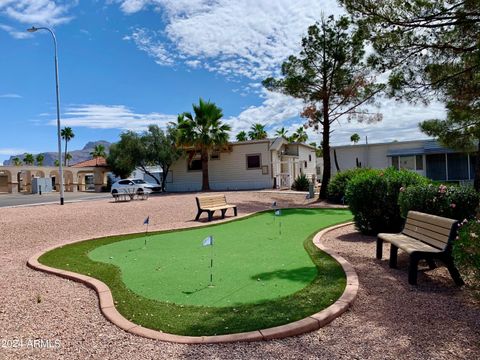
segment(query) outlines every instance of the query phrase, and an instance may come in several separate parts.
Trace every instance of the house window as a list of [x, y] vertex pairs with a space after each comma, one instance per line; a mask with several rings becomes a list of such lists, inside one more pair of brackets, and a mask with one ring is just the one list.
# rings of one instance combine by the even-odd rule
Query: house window
[[188, 163], [188, 171], [197, 171], [202, 170], [202, 163], [201, 159], [193, 159], [192, 161]]
[[421, 155], [416, 155], [416, 168], [417, 172], [419, 170], [423, 170], [423, 156]]
[[309, 155], [309, 162], [313, 161], [312, 160], [312, 157], [310, 153]]
[[392, 156], [392, 165], [395, 169], [399, 170], [399, 157], [397, 156]]
[[446, 159], [445, 154], [433, 154], [429, 155], [426, 155], [426, 167], [427, 177], [433, 180], [446, 180]]
[[307, 168], [308, 166], [308, 165], [307, 161], [304, 161], [304, 168]]
[[261, 155], [259, 154], [253, 154], [251, 155], [246, 155], [247, 169], [259, 169], [261, 166]]
[[474, 179], [475, 177], [475, 173], [476, 159], [476, 155], [471, 155], [470, 153], [470, 179]]
[[220, 152], [218, 151], [213, 151], [211, 155], [210, 156], [210, 160], [219, 160], [220, 158]]
[[452, 153], [447, 155], [448, 172], [448, 180], [466, 180], [469, 178], [468, 169], [468, 158], [467, 154], [456, 153]]
[[413, 156], [400, 156], [399, 161], [400, 165], [400, 169], [415, 170], [415, 157]]

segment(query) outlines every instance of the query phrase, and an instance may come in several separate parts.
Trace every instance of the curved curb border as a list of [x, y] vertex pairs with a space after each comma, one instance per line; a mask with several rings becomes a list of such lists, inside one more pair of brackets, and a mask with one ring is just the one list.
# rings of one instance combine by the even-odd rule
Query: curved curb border
[[252, 341], [266, 340], [283, 338], [317, 330], [326, 325], [345, 312], [355, 300], [359, 286], [358, 277], [352, 265], [335, 252], [325, 247], [321, 242], [322, 237], [331, 231], [354, 224], [350, 222], [323, 229], [314, 236], [313, 243], [321, 250], [333, 257], [342, 267], [346, 275], [346, 287], [341, 297], [334, 303], [325, 309], [306, 318], [287, 324], [275, 327], [248, 332], [214, 336], [184, 336], [166, 333], [146, 328], [131, 322], [122, 316], [115, 307], [111, 291], [106, 284], [92, 277], [68, 271], [52, 268], [41, 264], [37, 261], [42, 254], [59, 247], [54, 246], [35, 254], [28, 259], [27, 266], [33, 269], [58, 276], [81, 283], [95, 290], [98, 294], [100, 310], [108, 320], [122, 329], [130, 333], [152, 339], [176, 343], [195, 344], [229, 343], [243, 341], [247, 342]]

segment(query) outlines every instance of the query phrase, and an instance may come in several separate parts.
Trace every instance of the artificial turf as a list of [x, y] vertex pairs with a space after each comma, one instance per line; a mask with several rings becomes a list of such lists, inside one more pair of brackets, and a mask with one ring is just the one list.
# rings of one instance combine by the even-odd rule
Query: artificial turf
[[[352, 219], [348, 210], [316, 209], [284, 209], [280, 216], [274, 216], [272, 210], [246, 218], [222, 224], [178, 231], [104, 238], [70, 245], [51, 251], [41, 257], [40, 262], [55, 267], [90, 275], [103, 281], [111, 288], [118, 310], [126, 317], [144, 326], [172, 333], [187, 335], [208, 335], [246, 331], [279, 325], [303, 318], [328, 306], [339, 297], [345, 286], [345, 279], [342, 269], [332, 258], [315, 248], [311, 242], [311, 235], [319, 229]], [[202, 246], [202, 240], [211, 234], [214, 239], [214, 246]], [[213, 287], [209, 287], [211, 270], [213, 270]], [[213, 253], [213, 269], [210, 268]]]

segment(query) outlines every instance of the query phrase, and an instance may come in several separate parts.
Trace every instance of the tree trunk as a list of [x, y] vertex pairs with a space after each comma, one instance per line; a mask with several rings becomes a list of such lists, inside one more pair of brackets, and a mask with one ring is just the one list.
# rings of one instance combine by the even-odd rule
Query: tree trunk
[[209, 183], [208, 162], [208, 149], [202, 149], [201, 155], [202, 167], [202, 191], [208, 191], [210, 190]]
[[161, 187], [161, 191], [164, 192], [165, 192], [165, 189], [166, 179], [168, 175], [169, 170], [169, 166], [164, 166], [163, 168], [162, 166], [163, 172], [162, 171]]
[[327, 187], [330, 180], [331, 174], [331, 167], [330, 146], [329, 142], [330, 132], [330, 125], [328, 117], [328, 107], [324, 106], [323, 125], [322, 143], [324, 164], [323, 169], [322, 183], [321, 185], [319, 199], [322, 200], [327, 200]]
[[[66, 168], [67, 164], [67, 146], [68, 142], [65, 138], [65, 148], [64, 161], [64, 165]], [[60, 162], [63, 159], [59, 159]]]
[[476, 191], [480, 191], [480, 138], [478, 141], [478, 147], [476, 155], [475, 168], [474, 187]]
[[330, 180], [331, 174], [331, 163], [330, 150], [329, 139], [330, 125], [327, 121], [323, 127], [323, 161], [324, 159], [322, 181], [319, 198], [321, 200], [327, 199], [327, 187]]

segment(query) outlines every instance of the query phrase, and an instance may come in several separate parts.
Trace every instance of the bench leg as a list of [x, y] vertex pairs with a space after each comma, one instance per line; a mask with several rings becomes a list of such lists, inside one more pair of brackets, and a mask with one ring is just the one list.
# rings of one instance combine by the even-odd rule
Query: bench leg
[[214, 211], [208, 211], [208, 221], [210, 222], [212, 219]]
[[449, 257], [445, 259], [445, 263], [450, 274], [456, 285], [461, 286], [465, 284], [458, 270], [454, 264], [453, 258], [451, 257]]
[[409, 284], [413, 285], [417, 285], [417, 279], [418, 267], [419, 257], [414, 254], [410, 254], [410, 259], [408, 271], [408, 280]]
[[390, 255], [389, 264], [390, 268], [395, 268], [397, 267], [397, 263], [398, 247], [394, 246], [396, 245], [391, 244], [390, 251]]
[[379, 238], [377, 238], [376, 249], [376, 258], [380, 260], [381, 258], [382, 260], [383, 246], [383, 240]]
[[221, 211], [222, 215], [222, 219], [224, 219], [225, 218], [225, 214], [227, 210], [228, 209], [222, 209]]
[[234, 216], [237, 216], [237, 207], [232, 208], [234, 209]]
[[201, 215], [201, 213], [204, 211], [198, 210], [195, 220], [196, 221], [198, 221]]

